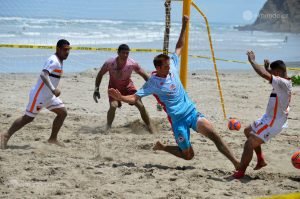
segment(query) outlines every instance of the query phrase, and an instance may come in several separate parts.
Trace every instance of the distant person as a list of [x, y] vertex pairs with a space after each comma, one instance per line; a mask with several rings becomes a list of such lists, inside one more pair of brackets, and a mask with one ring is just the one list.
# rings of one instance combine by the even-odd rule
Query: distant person
[[[103, 77], [109, 71], [109, 83], [108, 88], [112, 88], [117, 89], [124, 95], [131, 95], [135, 93], [136, 89], [133, 82], [131, 78], [132, 71], [134, 71], [142, 77], [146, 82], [149, 77], [147, 73], [142, 69], [138, 63], [129, 57], [130, 48], [127, 44], [123, 44], [118, 47], [118, 57], [108, 59], [103, 65], [100, 70], [96, 78], [95, 83], [95, 88], [94, 92], [93, 97], [96, 103], [98, 103], [98, 99], [100, 99], [99, 87]], [[110, 106], [107, 115], [107, 129], [110, 129], [115, 116], [116, 109], [121, 107], [121, 101], [116, 100], [109, 96], [109, 102]], [[138, 109], [140, 113], [143, 120], [147, 126], [150, 133], [153, 133], [153, 128], [148, 114], [141, 100], [140, 99], [130, 105], [135, 105]]]
[[258, 170], [267, 165], [263, 156], [261, 146], [262, 144], [267, 142], [281, 132], [283, 128], [287, 127], [287, 122], [291, 97], [292, 83], [290, 79], [287, 74], [286, 66], [282, 60], [275, 61], [270, 64], [268, 60], [265, 60], [265, 68], [260, 67], [255, 60], [255, 55], [253, 51], [247, 51], [248, 59], [252, 66], [258, 75], [270, 82], [273, 89], [270, 96], [266, 112], [263, 116], [244, 129], [244, 133], [248, 140], [245, 143], [240, 165], [239, 169], [235, 172], [233, 176], [238, 179], [243, 177], [248, 166], [252, 159], [253, 155], [253, 149], [256, 153], [257, 157], [257, 164], [254, 170]]
[[285, 36], [284, 43], [287, 43], [288, 41], [288, 36]]
[[2, 149], [7, 148], [7, 144], [12, 135], [23, 127], [29, 123], [33, 121], [36, 116], [43, 108], [47, 108], [49, 110], [53, 112], [57, 115], [53, 122], [52, 132], [48, 141], [51, 144], [55, 144], [61, 146], [65, 145], [57, 140], [57, 135], [67, 115], [67, 111], [63, 103], [59, 97], [62, 92], [57, 88], [61, 77], [63, 73], [63, 60], [66, 60], [69, 54], [70, 48], [70, 43], [66, 40], [62, 39], [57, 42], [56, 49], [56, 53], [50, 56], [44, 65], [44, 66], [36, 85], [32, 88], [29, 97], [29, 101], [24, 115], [13, 122], [12, 126], [8, 130], [7, 132], [0, 135], [0, 145]]
[[239, 163], [222, 139], [216, 132], [211, 124], [204, 116], [204, 115], [197, 111], [195, 105], [188, 96], [180, 80], [178, 72], [179, 62], [179, 57], [184, 46], [186, 29], [189, 19], [186, 15], [182, 20], [182, 29], [176, 46], [175, 53], [170, 57], [167, 55], [162, 54], [158, 55], [154, 58], [154, 65], [157, 70], [142, 87], [135, 94], [124, 96], [119, 90], [112, 88], [109, 89], [109, 95], [116, 100], [128, 103], [135, 103], [143, 97], [148, 95], [155, 94], [161, 102], [165, 105], [164, 107], [171, 120], [172, 127], [176, 141], [178, 146], [173, 146], [165, 145], [158, 141], [153, 148], [155, 150], [161, 150], [186, 160], [191, 160], [194, 156], [194, 151], [190, 141], [190, 128], [207, 137], [214, 142], [220, 152], [226, 156], [233, 164], [238, 169]]

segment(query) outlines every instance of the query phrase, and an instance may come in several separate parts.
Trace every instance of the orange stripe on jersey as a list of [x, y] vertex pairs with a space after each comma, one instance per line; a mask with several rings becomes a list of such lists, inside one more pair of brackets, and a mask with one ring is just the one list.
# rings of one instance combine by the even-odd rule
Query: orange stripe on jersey
[[258, 135], [266, 129], [268, 128], [268, 125], [264, 125], [263, 127], [259, 129], [256, 133]]
[[53, 72], [62, 73], [62, 70], [56, 69], [54, 70], [53, 71]]
[[32, 104], [30, 110], [30, 112], [32, 112], [36, 103], [37, 98], [40, 92], [44, 85], [44, 83], [43, 81], [38, 89], [37, 93], [36, 93]]
[[274, 114], [271, 122], [270, 125], [272, 128], [272, 124], [273, 125], [277, 115], [278, 103], [278, 96], [276, 96], [276, 98], [274, 110]]

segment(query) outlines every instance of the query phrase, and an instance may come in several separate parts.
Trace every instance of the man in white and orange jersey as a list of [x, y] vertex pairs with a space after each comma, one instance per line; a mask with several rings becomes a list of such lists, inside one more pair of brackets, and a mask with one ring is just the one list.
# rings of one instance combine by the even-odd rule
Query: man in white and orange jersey
[[289, 109], [289, 105], [291, 98], [292, 85], [291, 81], [288, 77], [286, 67], [283, 61], [279, 60], [275, 61], [270, 64], [268, 60], [265, 60], [265, 68], [261, 67], [256, 63], [255, 59], [255, 55], [253, 51], [248, 51], [247, 53], [249, 61], [256, 72], [259, 75], [263, 78], [269, 81], [273, 88], [269, 100], [267, 107], [266, 112], [262, 117], [254, 122], [246, 128], [244, 130], [247, 140], [244, 146], [244, 151], [242, 155], [241, 162], [239, 169], [234, 173], [233, 177], [238, 179], [243, 177], [247, 168], [249, 164], [252, 159], [253, 153], [253, 149], [256, 153], [257, 157], [257, 164], [254, 170], [258, 170], [267, 165], [264, 159], [262, 152], [261, 145], [269, 140], [274, 137], [282, 131], [282, 129], [287, 127], [287, 122]]
[[[132, 81], [131, 76], [132, 72], [134, 71], [142, 77], [146, 82], [148, 79], [148, 75], [140, 66], [136, 61], [129, 57], [130, 47], [126, 44], [121, 44], [118, 48], [118, 57], [108, 59], [103, 65], [100, 70], [96, 78], [95, 84], [95, 88], [94, 92], [93, 97], [97, 104], [100, 97], [99, 87], [103, 77], [109, 71], [109, 83], [108, 88], [112, 88], [117, 89], [124, 95], [130, 95], [134, 94], [137, 90]], [[107, 113], [107, 129], [110, 129], [115, 116], [116, 109], [121, 107], [121, 101], [118, 101], [113, 98], [109, 96], [110, 107]], [[153, 130], [149, 116], [141, 100], [140, 100], [130, 105], [135, 105], [138, 109], [140, 113], [143, 120], [147, 126], [150, 133], [153, 133]]]
[[0, 135], [0, 145], [2, 149], [7, 148], [8, 141], [13, 134], [29, 123], [33, 121], [36, 115], [40, 112], [42, 108], [46, 108], [53, 112], [57, 115], [53, 123], [51, 136], [48, 140], [49, 143], [58, 145], [63, 146], [64, 145], [57, 140], [57, 135], [67, 115], [67, 112], [62, 101], [58, 97], [61, 92], [57, 87], [63, 72], [63, 60], [67, 59], [70, 49], [70, 43], [66, 40], [62, 39], [57, 42], [56, 53], [48, 58], [41, 73], [36, 85], [32, 88], [29, 97], [29, 101], [24, 115], [16, 120], [14, 122], [7, 132]]

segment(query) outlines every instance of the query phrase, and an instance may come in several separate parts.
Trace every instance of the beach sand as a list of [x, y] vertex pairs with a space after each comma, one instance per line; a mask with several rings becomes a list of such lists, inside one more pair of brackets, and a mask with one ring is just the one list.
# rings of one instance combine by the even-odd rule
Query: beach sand
[[[193, 160], [189, 161], [182, 160], [164, 152], [155, 152], [151, 149], [155, 141], [160, 140], [166, 143], [175, 144], [171, 129], [164, 112], [157, 112], [155, 98], [151, 96], [142, 99], [157, 129], [157, 133], [153, 135], [149, 134], [140, 118], [138, 110], [134, 107], [123, 103], [122, 109], [118, 109], [112, 129], [107, 133], [105, 130], [108, 101], [107, 90], [108, 78], [107, 74], [101, 84], [101, 98], [98, 104], [94, 102], [92, 97], [97, 70], [90, 70], [82, 73], [66, 74], [62, 79], [60, 85], [62, 92], [61, 98], [64, 102], [68, 111], [68, 116], [59, 134], [59, 139], [65, 143], [65, 148], [57, 147], [46, 143], [51, 131], [51, 126], [55, 115], [46, 110], [42, 111], [33, 122], [15, 134], [9, 142], [9, 149], [0, 151], [0, 198], [208, 198], [253, 198], [261, 196], [283, 193], [295, 192], [300, 190], [300, 171], [292, 166], [290, 158], [295, 151], [299, 150], [300, 126], [300, 87], [294, 87], [289, 118], [289, 128], [263, 147], [268, 166], [259, 171], [252, 170], [256, 163], [255, 155], [247, 172], [247, 176], [241, 180], [234, 180], [230, 177], [234, 169], [231, 163], [222, 155], [218, 152], [212, 141], [196, 133], [192, 133], [191, 141], [195, 151], [195, 156]], [[239, 119], [244, 127], [252, 122], [264, 113], [272, 87], [252, 71], [243, 71], [233, 72], [227, 71], [220, 74], [228, 117], [235, 117]], [[245, 139], [242, 131], [229, 131], [221, 109], [214, 73], [206, 71], [198, 71], [195, 75], [189, 74], [188, 93], [199, 109], [208, 119], [212, 121], [217, 131], [228, 144], [238, 158], [240, 159]], [[31, 88], [36, 82], [38, 74], [0, 74], [1, 94], [0, 111], [1, 132], [5, 132], [16, 118], [22, 115], [28, 102], [28, 94]], [[143, 83], [142, 78], [136, 75], [132, 75], [138, 89]]]

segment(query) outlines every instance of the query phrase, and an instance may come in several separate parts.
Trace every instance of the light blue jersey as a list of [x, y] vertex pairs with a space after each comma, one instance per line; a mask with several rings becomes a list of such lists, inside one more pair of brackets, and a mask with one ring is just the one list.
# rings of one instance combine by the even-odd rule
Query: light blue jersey
[[169, 73], [166, 78], [159, 77], [154, 74], [150, 77], [148, 81], [144, 84], [142, 88], [138, 90], [135, 94], [138, 96], [142, 97], [154, 94], [158, 96], [160, 100], [166, 108], [167, 113], [171, 118], [173, 123], [178, 121], [182, 119], [186, 116], [193, 110], [195, 109], [195, 106], [188, 96], [180, 80], [178, 72], [179, 58], [175, 53], [170, 58], [170, 69]]
[[204, 118], [204, 115], [198, 112], [197, 111], [195, 106], [188, 96], [180, 80], [178, 73], [179, 58], [176, 54], [172, 54], [170, 62], [170, 71], [166, 78], [159, 77], [154, 74], [150, 77], [148, 81], [144, 84], [142, 88], [138, 90], [135, 94], [141, 97], [147, 96], [153, 94], [157, 96], [164, 106], [168, 115], [171, 119], [171, 123], [175, 138], [176, 141], [179, 147], [182, 151], [191, 148], [190, 137], [190, 127], [197, 132], [197, 123], [199, 118]]

